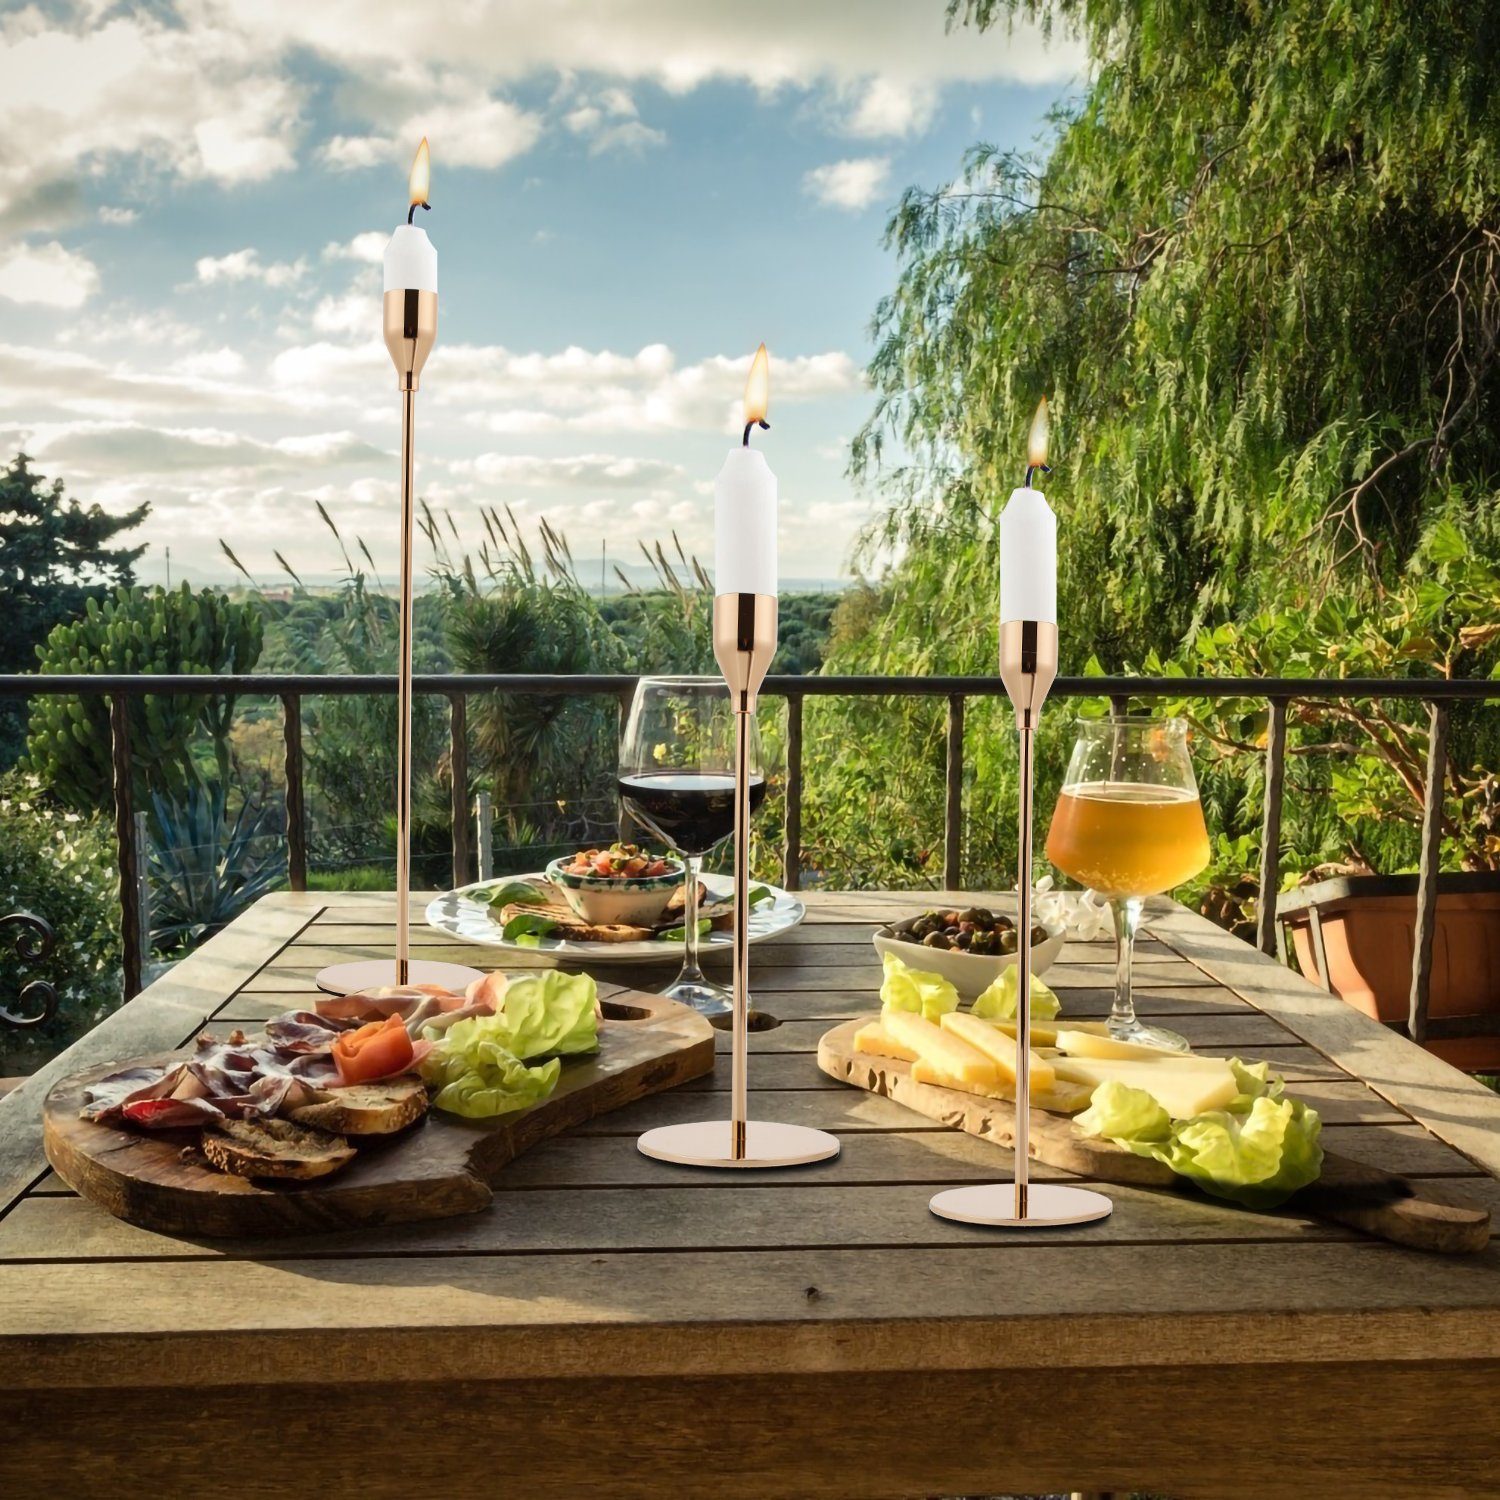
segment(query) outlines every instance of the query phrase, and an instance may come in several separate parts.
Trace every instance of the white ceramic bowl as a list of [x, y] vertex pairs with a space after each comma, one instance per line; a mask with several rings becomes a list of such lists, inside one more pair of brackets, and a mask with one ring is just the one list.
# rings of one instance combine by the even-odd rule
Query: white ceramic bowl
[[[958, 949], [941, 949], [925, 947], [921, 943], [885, 936], [877, 932], [872, 939], [878, 954], [893, 953], [911, 968], [940, 975], [954, 985], [962, 999], [971, 1000], [977, 997], [1006, 969], [1016, 963], [1015, 954], [977, 955]], [[1034, 946], [1032, 952], [1032, 974], [1039, 977], [1054, 963], [1066, 940], [1066, 928], [1058, 927], [1055, 931], [1050, 929], [1047, 940]]]
[[660, 919], [672, 895], [683, 884], [685, 869], [671, 856], [662, 856], [670, 862], [666, 873], [653, 876], [608, 876], [571, 874], [562, 867], [570, 862], [570, 857], [557, 858], [548, 865], [546, 873], [548, 879], [561, 893], [569, 907], [584, 921], [597, 926], [617, 925], [650, 926]]

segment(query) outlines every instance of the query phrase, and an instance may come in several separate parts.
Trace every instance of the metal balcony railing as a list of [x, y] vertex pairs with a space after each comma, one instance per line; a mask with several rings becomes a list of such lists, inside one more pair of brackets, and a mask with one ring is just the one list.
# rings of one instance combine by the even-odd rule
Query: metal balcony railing
[[[1415, 946], [1406, 1031], [1418, 1042], [1443, 1038], [1449, 1026], [1428, 1019], [1449, 714], [1454, 702], [1500, 700], [1500, 680], [1091, 677], [1057, 679], [1052, 698], [1109, 699], [1114, 712], [1125, 712], [1133, 699], [1185, 698], [1257, 701], [1269, 707], [1259, 890], [1274, 893], [1280, 885], [1280, 831], [1285, 782], [1287, 711], [1292, 701], [1418, 701], [1426, 706], [1430, 722], [1421, 834]], [[0, 696], [79, 694], [109, 698], [117, 839], [126, 997], [139, 992], [144, 955], [138, 876], [139, 855], [130, 780], [128, 699], [151, 694], [238, 695], [279, 698], [282, 703], [289, 882], [294, 890], [306, 889], [307, 847], [301, 714], [303, 696], [396, 693], [395, 675], [30, 675], [0, 675]], [[800, 885], [803, 781], [803, 708], [806, 698], [823, 696], [921, 696], [946, 700], [946, 792], [943, 871], [945, 889], [961, 889], [965, 705], [969, 699], [1004, 696], [999, 677], [770, 676], [761, 694], [787, 700], [786, 797], [783, 819], [783, 883], [791, 890]], [[459, 886], [473, 879], [467, 801], [467, 699], [475, 693], [614, 697], [624, 720], [638, 679], [631, 675], [428, 674], [415, 677], [415, 692], [446, 697], [450, 707], [453, 881]], [[1277, 954], [1276, 901], [1263, 899], [1258, 904], [1257, 945], [1266, 954]]]

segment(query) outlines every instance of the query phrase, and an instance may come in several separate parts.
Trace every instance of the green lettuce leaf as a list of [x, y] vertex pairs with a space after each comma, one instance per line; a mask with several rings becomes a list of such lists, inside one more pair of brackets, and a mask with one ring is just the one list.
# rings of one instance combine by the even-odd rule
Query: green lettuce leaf
[[[592, 977], [548, 970], [511, 979], [496, 1013], [458, 1020], [444, 1032], [430, 1027], [425, 1035], [435, 1043], [421, 1065], [423, 1080], [436, 1090], [435, 1106], [472, 1118], [485, 1118], [526, 1108], [550, 1096], [561, 1073], [560, 1055], [597, 1050], [596, 987]], [[528, 1060], [544, 1057], [550, 1060], [528, 1067]]]
[[1111, 1139], [1142, 1155], [1151, 1155], [1152, 1151], [1139, 1149], [1167, 1141], [1171, 1133], [1171, 1121], [1165, 1109], [1146, 1091], [1128, 1086], [1116, 1080], [1108, 1080], [1094, 1090], [1089, 1108], [1075, 1117], [1075, 1123], [1083, 1135]]
[[436, 1049], [424, 1060], [421, 1070], [424, 1080], [437, 1089], [433, 1102], [437, 1108], [471, 1118], [488, 1118], [527, 1108], [548, 1097], [555, 1087], [562, 1067], [558, 1057], [532, 1068], [497, 1044], [480, 1042], [461, 1054], [443, 1055], [443, 1049]]
[[1089, 1108], [1074, 1121], [1083, 1135], [1107, 1138], [1138, 1155], [1152, 1157], [1212, 1195], [1255, 1208], [1273, 1208], [1319, 1177], [1323, 1156], [1320, 1140], [1321, 1122], [1317, 1112], [1300, 1101], [1283, 1097], [1283, 1082], [1263, 1063], [1247, 1066], [1236, 1059], [1230, 1062], [1242, 1091], [1228, 1108], [1174, 1121], [1149, 1093], [1111, 1080], [1096, 1088]]
[[[971, 1007], [972, 1013], [987, 1020], [1014, 1020], [1018, 1010], [1019, 972], [1017, 964], [1011, 964], [976, 998]], [[1030, 1015], [1033, 1020], [1049, 1020], [1057, 1016], [1061, 1009], [1061, 1003], [1057, 995], [1033, 974], [1031, 981]]]
[[530, 882], [523, 880], [510, 880], [476, 894], [478, 898], [497, 908], [516, 903], [545, 904], [548, 898], [546, 893]]
[[518, 912], [510, 917], [503, 925], [502, 936], [506, 941], [518, 941], [523, 937], [540, 937], [548, 934], [556, 928], [557, 924], [556, 920], [535, 912]]
[[916, 1012], [935, 1024], [941, 1015], [956, 1010], [959, 1002], [958, 992], [950, 982], [936, 974], [912, 969], [898, 955], [888, 952], [883, 956], [884, 976], [880, 992], [883, 1008]]

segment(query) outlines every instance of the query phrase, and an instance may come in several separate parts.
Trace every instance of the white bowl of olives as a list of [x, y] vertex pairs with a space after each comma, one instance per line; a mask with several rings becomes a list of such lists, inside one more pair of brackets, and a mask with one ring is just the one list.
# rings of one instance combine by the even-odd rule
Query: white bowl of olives
[[[934, 907], [883, 927], [872, 937], [877, 953], [894, 953], [911, 968], [939, 975], [952, 983], [962, 998], [970, 1000], [978, 996], [1007, 968], [1015, 965], [1018, 935], [1013, 907], [1010, 912], [979, 905], [964, 907]], [[1033, 919], [1031, 972], [1039, 977], [1056, 960], [1067, 934], [1063, 924], [1050, 926]]]

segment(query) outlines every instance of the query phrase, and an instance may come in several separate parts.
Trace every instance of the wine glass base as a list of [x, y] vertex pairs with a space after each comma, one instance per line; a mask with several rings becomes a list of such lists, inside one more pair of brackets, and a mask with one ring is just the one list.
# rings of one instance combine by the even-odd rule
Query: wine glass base
[[988, 1227], [1020, 1229], [1058, 1227], [1090, 1223], [1111, 1215], [1112, 1201], [1098, 1192], [1054, 1183], [1029, 1184], [1024, 1215], [1017, 1212], [1015, 1183], [952, 1188], [934, 1196], [927, 1205], [934, 1215], [958, 1222]]
[[752, 1120], [745, 1123], [744, 1153], [734, 1153], [732, 1122], [724, 1119], [661, 1127], [648, 1131], [638, 1139], [638, 1150], [653, 1159], [680, 1165], [736, 1169], [778, 1168], [809, 1164], [839, 1156], [841, 1147], [837, 1138], [829, 1133], [803, 1126]]
[[685, 1005], [707, 1017], [731, 1013], [733, 1004], [732, 991], [701, 978], [679, 978], [660, 992], [664, 997]]
[[1118, 1023], [1112, 1019], [1109, 1023], [1109, 1035], [1113, 1040], [1132, 1043], [1166, 1051], [1186, 1053], [1191, 1049], [1188, 1040], [1180, 1034], [1165, 1028], [1146, 1024], [1136, 1019], [1126, 1023]]

